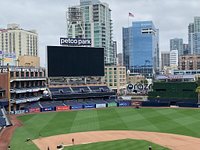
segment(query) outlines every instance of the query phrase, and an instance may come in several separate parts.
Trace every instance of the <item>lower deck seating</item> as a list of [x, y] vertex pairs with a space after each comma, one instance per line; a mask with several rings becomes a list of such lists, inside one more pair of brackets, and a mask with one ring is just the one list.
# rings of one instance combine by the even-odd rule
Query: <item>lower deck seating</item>
[[0, 117], [0, 127], [2, 127], [6, 126], [6, 122], [5, 117], [4, 119], [1, 115]]
[[40, 102], [40, 103], [43, 108], [46, 107], [53, 107], [60, 106], [64, 106], [63, 102], [61, 101], [42, 101], [44, 102]]
[[40, 108], [41, 107], [39, 103], [40, 102], [35, 102], [31, 103], [27, 103], [25, 107], [25, 108], [29, 109], [30, 108]]

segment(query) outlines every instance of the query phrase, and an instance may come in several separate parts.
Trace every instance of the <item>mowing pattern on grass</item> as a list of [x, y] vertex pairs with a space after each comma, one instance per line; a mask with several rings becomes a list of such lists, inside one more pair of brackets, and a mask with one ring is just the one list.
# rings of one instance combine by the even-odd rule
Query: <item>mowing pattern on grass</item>
[[150, 145], [151, 145], [153, 149], [160, 150], [169, 150], [169, 149], [162, 147], [153, 143], [147, 142], [149, 141], [135, 140], [129, 139], [125, 139], [123, 140], [118, 140], [114, 141], [102, 142], [88, 144], [78, 145], [67, 147], [64, 148], [64, 150], [147, 150], [149, 146]]
[[29, 142], [25, 142], [26, 138], [35, 139], [41, 136], [41, 137], [45, 137], [53, 135], [63, 134], [77, 132], [85, 131], [104, 130], [137, 130], [158, 132], [162, 132], [180, 134], [197, 137], [200, 137], [200, 132], [199, 128], [200, 124], [200, 110], [196, 109], [163, 109], [144, 108], [140, 109], [126, 108], [109, 108], [105, 109], [85, 110], [80, 111], [62, 112], [43, 113], [27, 115], [19, 117], [25, 125], [17, 129], [12, 139], [11, 144], [12, 150], [37, 150], [37, 147], [33, 143]]

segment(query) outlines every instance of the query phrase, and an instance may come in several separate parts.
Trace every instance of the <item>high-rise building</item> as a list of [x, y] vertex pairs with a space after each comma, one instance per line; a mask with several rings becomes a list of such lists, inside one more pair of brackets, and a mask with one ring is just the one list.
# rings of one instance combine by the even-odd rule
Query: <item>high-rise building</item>
[[123, 28], [123, 46], [124, 64], [128, 70], [132, 71], [130, 72], [138, 73], [142, 74], [146, 76], [152, 76], [154, 72], [155, 73], [158, 73], [160, 70], [160, 66], [159, 45], [159, 30], [155, 28], [155, 27], [152, 21], [140, 21], [136, 22], [133, 22], [131, 27], [125, 28]]
[[188, 27], [188, 41], [189, 49], [189, 53], [187, 54], [193, 54], [193, 42], [194, 28], [194, 23], [190, 23]]
[[130, 61], [130, 57], [132, 56], [130, 56], [131, 52], [130, 54], [132, 47], [133, 49], [133, 40], [132, 42], [133, 38], [133, 34], [132, 32], [133, 28], [131, 27], [127, 27], [129, 28], [123, 28], [122, 33], [123, 39], [122, 43], [123, 41], [123, 65], [126, 66], [126, 69], [129, 70], [131, 69]]
[[200, 17], [194, 17], [194, 23], [190, 23], [188, 27], [188, 36], [189, 50], [189, 54], [200, 54]]
[[194, 17], [194, 32], [200, 32], [200, 17]]
[[170, 65], [171, 67], [178, 68], [178, 50], [171, 50], [170, 53]]
[[183, 48], [183, 39], [179, 38], [173, 38], [175, 39], [170, 39], [170, 51], [173, 50], [178, 50], [178, 54], [179, 56], [184, 55]]
[[80, 0], [80, 5], [78, 6], [69, 7], [68, 9], [67, 16], [67, 24], [68, 22], [67, 30], [67, 34], [68, 38], [87, 38], [91, 39], [92, 43], [92, 46], [97, 47], [103, 47], [105, 50], [104, 54], [105, 60], [105, 64], [116, 64], [116, 59], [113, 48], [113, 33], [112, 35], [113, 27], [111, 17], [111, 9], [110, 9], [108, 4], [107, 3], [103, 3], [98, 0]]
[[0, 50], [2, 50], [5, 54], [8, 53], [12, 54], [13, 52], [16, 56], [16, 58], [17, 60], [19, 56], [38, 56], [38, 35], [35, 30], [29, 30], [31, 31], [21, 29], [19, 25], [17, 24], [8, 24], [7, 29], [0, 29]]
[[113, 60], [115, 65], [117, 65], [117, 41], [113, 41], [113, 57], [114, 59]]
[[84, 25], [83, 14], [80, 7], [73, 6], [75, 7], [69, 7], [67, 13], [67, 31], [68, 37], [75, 38], [84, 38], [85, 36], [84, 29]]
[[165, 51], [161, 52], [161, 69], [163, 70], [165, 66], [170, 66], [170, 52], [168, 51]]
[[183, 44], [183, 55], [188, 55], [190, 53], [189, 50], [189, 44]]
[[122, 53], [118, 53], [117, 56], [117, 65], [122, 66], [123, 66], [123, 54]]

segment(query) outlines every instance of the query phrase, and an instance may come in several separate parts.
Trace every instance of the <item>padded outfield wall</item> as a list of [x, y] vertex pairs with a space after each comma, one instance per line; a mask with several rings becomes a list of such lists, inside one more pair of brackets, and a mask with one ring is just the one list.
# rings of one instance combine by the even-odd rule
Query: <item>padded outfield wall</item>
[[151, 101], [169, 102], [173, 103], [180, 102], [193, 103], [197, 103], [198, 99], [198, 95], [195, 91], [197, 87], [198, 86], [196, 82], [159, 82], [154, 82], [152, 87], [152, 91], [148, 93], [148, 99]]

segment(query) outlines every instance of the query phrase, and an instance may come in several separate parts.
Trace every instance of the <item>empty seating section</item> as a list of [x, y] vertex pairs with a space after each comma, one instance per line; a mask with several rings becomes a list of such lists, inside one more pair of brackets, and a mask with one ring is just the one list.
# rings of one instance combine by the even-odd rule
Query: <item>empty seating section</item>
[[43, 108], [48, 107], [53, 107], [60, 106], [64, 106], [63, 102], [61, 101], [42, 101], [44, 102], [40, 102], [40, 103]]
[[55, 93], [56, 94], [57, 93], [58, 94], [71, 93], [72, 92], [70, 88], [71, 87], [61, 87], [57, 88], [49, 88], [49, 89], [51, 93]]
[[103, 100], [106, 101], [108, 103], [116, 102], [116, 100], [114, 99], [106, 99], [108, 100]]
[[110, 99], [110, 96], [116, 96], [116, 93], [111, 90], [106, 86], [77, 86], [72, 85], [69, 87], [61, 87], [63, 86], [58, 87], [58, 86], [54, 87], [50, 87], [48, 91], [50, 92], [48, 97], [36, 102], [30, 102], [25, 105], [24, 109], [24, 113], [28, 112], [33, 113], [33, 112], [54, 111], [59, 111], [72, 109], [93, 108], [99, 108], [117, 106], [117, 101], [114, 101], [117, 99]]
[[[24, 112], [22, 113], [34, 113], [49, 111], [58, 111], [78, 109], [82, 109], [97, 108], [114, 107], [118, 106], [119, 101], [116, 100], [118, 99], [110, 99], [96, 98], [92, 98], [90, 99], [80, 99], [62, 100], [50, 100], [35, 102], [29, 103], [28, 102], [24, 108]], [[14, 112], [12, 113], [16, 114], [18, 113]], [[125, 106], [125, 104], [122, 105]], [[119, 106], [121, 106], [120, 104]], [[128, 106], [127, 104], [126, 106]]]
[[25, 108], [29, 109], [30, 108], [40, 108], [40, 106], [39, 102], [34, 102], [32, 103], [27, 103], [25, 107]]
[[111, 90], [106, 86], [92, 86], [88, 87], [93, 91], [96, 92], [110, 92]]
[[68, 106], [73, 105], [77, 105], [90, 104], [97, 104], [93, 101], [95, 100], [77, 100], [79, 101], [75, 100], [66, 100], [68, 101], [64, 101], [65, 106], [66, 105], [70, 105]]
[[2, 127], [6, 126], [6, 123], [5, 118], [1, 117], [0, 118], [0, 127]]
[[3, 113], [1, 109], [0, 110], [0, 116], [3, 116]]
[[111, 99], [105, 100], [97, 99], [99, 100], [90, 99], [92, 100], [77, 100], [79, 101], [75, 100], [69, 100], [62, 102], [66, 105], [74, 105], [89, 104], [100, 104], [105, 103], [108, 104], [106, 103], [117, 102], [114, 100], [109, 100]]
[[106, 101], [102, 100], [94, 100], [92, 101], [96, 104], [107, 103]]
[[50, 92], [51, 92], [52, 98], [59, 98], [57, 97], [61, 98], [65, 98], [67, 94], [68, 95], [72, 93], [72, 89], [71, 91], [70, 87], [63, 87], [61, 88], [49, 88]]
[[71, 87], [72, 89], [75, 93], [79, 93], [90, 92], [89, 88], [86, 86], [82, 87]]
[[65, 106], [66, 105], [70, 105], [68, 106], [72, 105], [75, 105], [80, 104], [78, 101], [74, 100], [66, 100], [68, 101], [64, 101]]
[[71, 87], [65, 87], [63, 88], [62, 88], [64, 93], [71, 93], [73, 91], [69, 88]]
[[48, 95], [52, 95], [50, 97], [50, 99], [57, 100], [61, 99], [59, 100], [82, 99], [88, 99], [98, 97], [96, 98], [104, 97], [108, 97], [112, 95], [115, 95], [115, 93], [106, 86], [72, 86], [70, 87], [53, 87], [49, 88], [50, 94]]
[[50, 91], [52, 95], [60, 95], [73, 93], [77, 93], [92, 92], [110, 92], [111, 90], [106, 86], [83, 86], [79, 87], [61, 87], [49, 88]]
[[6, 121], [3, 115], [3, 113], [1, 109], [0, 110], [0, 127], [2, 127], [6, 126]]

